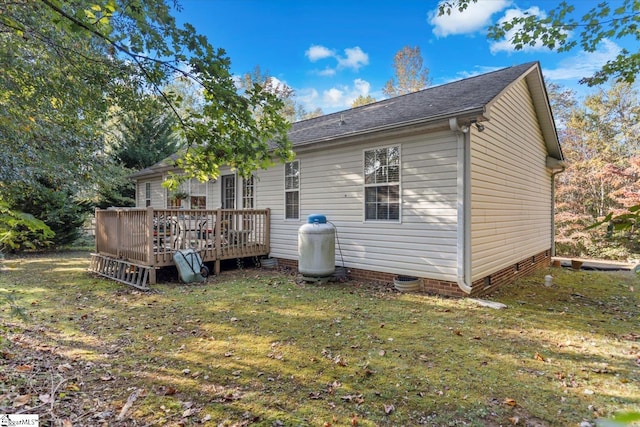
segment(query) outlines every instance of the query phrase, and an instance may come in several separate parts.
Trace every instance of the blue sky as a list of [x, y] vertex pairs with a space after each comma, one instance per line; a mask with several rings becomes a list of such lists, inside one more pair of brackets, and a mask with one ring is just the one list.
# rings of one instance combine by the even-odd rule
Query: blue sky
[[[358, 95], [370, 95], [379, 100], [383, 99], [382, 86], [394, 75], [393, 56], [404, 46], [420, 46], [425, 65], [430, 71], [431, 85], [437, 85], [492, 70], [531, 61], [540, 61], [547, 80], [577, 91], [579, 96], [594, 91], [578, 84], [579, 79], [590, 75], [609, 59], [613, 58], [624, 45], [624, 40], [603, 40], [597, 52], [587, 53], [577, 50], [561, 55], [540, 46], [517, 52], [506, 42], [489, 41], [486, 37], [487, 26], [524, 11], [542, 15], [559, 4], [557, 0], [480, 0], [462, 14], [455, 13], [448, 17], [437, 18], [438, 1], [392, 0], [181, 0], [182, 11], [175, 13], [179, 23], [189, 22], [217, 48], [224, 48], [232, 61], [231, 70], [235, 75], [251, 71], [256, 65], [295, 90], [296, 100], [309, 112], [319, 107], [326, 113], [347, 109]], [[577, 18], [596, 5], [597, 1], [575, 0]], [[608, 1], [613, 6], [621, 1]]]

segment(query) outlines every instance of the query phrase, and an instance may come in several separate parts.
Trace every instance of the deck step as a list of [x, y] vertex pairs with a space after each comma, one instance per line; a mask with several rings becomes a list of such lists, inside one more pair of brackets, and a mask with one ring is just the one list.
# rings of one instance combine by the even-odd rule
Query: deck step
[[119, 282], [124, 283], [142, 290], [149, 290], [150, 273], [153, 267], [140, 265], [124, 260], [98, 254], [92, 253], [91, 257], [89, 270], [92, 272]]

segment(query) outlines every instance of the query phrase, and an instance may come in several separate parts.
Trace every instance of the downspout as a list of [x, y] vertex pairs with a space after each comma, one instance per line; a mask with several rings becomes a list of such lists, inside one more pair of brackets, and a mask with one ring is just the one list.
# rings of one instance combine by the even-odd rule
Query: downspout
[[551, 172], [551, 247], [551, 256], [556, 256], [555, 245], [555, 187], [555, 176], [562, 173], [566, 170], [566, 166], [564, 162], [551, 157], [547, 157], [546, 162], [546, 166]]
[[470, 139], [469, 126], [464, 126], [460, 127], [456, 118], [450, 118], [449, 121], [450, 128], [455, 134], [457, 138], [457, 249], [457, 284], [462, 291], [468, 295], [472, 293], [472, 287], [469, 282], [471, 279], [471, 251], [470, 220], [471, 216], [470, 207], [470, 158], [468, 150]]

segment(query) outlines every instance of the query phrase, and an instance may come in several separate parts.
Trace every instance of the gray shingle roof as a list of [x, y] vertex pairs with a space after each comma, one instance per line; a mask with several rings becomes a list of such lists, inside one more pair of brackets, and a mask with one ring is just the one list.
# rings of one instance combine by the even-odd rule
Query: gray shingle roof
[[[533, 67], [539, 66], [538, 62], [531, 62], [425, 89], [421, 91], [381, 101], [371, 104], [294, 123], [287, 135], [294, 146], [330, 141], [381, 129], [399, 127], [411, 123], [417, 123], [446, 118], [482, 110], [505, 89]], [[178, 155], [174, 155], [148, 168], [133, 174], [132, 178], [161, 172], [172, 168]], [[548, 127], [551, 131], [548, 143], [550, 151], [559, 159], [563, 159], [552, 120], [550, 116], [542, 118], [548, 122]]]
[[326, 141], [370, 131], [379, 128], [393, 127], [408, 123], [452, 116], [481, 109], [489, 103], [509, 85], [538, 63], [531, 62], [425, 89], [421, 91], [385, 100], [371, 104], [294, 123], [288, 134], [290, 140], [294, 146], [317, 142]]

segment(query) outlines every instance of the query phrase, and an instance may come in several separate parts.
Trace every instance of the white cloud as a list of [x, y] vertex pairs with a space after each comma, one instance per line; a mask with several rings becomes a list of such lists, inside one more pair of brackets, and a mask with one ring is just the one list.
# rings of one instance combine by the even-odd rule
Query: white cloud
[[336, 56], [339, 68], [350, 68], [354, 70], [354, 71], [358, 71], [361, 66], [368, 65], [369, 61], [368, 53], [367, 55], [360, 47], [356, 46], [356, 47], [343, 49], [347, 57]]
[[328, 67], [323, 70], [317, 72], [318, 75], [323, 76], [332, 76], [336, 74], [336, 70]]
[[322, 109], [324, 113], [328, 113], [350, 108], [354, 100], [360, 95], [365, 96], [369, 95], [371, 86], [370, 83], [362, 79], [355, 79], [351, 85], [338, 85], [322, 91], [321, 96], [317, 90], [312, 88], [302, 89], [296, 91], [296, 100], [308, 111], [313, 111], [318, 108]]
[[[518, 31], [522, 28], [521, 24], [506, 32], [504, 40], [490, 43], [490, 50], [493, 55], [500, 52], [514, 52], [515, 49], [511, 41], [517, 31]], [[502, 18], [497, 22], [500, 24], [513, 20], [515, 18], [527, 15], [533, 15], [538, 16], [541, 18], [546, 18], [546, 13], [538, 8], [536, 5], [526, 10], [516, 9], [511, 9], [507, 10]], [[530, 45], [526, 45], [520, 50], [523, 52], [528, 52], [539, 51], [548, 49], [541, 43], [536, 43], [532, 46]]]
[[556, 69], [544, 69], [543, 73], [545, 77], [551, 80], [578, 80], [584, 77], [590, 77], [597, 71], [607, 62], [614, 59], [620, 53], [621, 49], [617, 44], [608, 39], [604, 39], [598, 46], [596, 52], [589, 52], [581, 51], [575, 55], [559, 61]]
[[428, 17], [427, 21], [434, 27], [432, 31], [436, 37], [445, 37], [451, 35], [475, 33], [484, 29], [491, 23], [491, 16], [509, 6], [513, 2], [510, 0], [478, 0], [478, 3], [469, 2], [468, 7], [465, 11], [460, 12], [455, 8], [452, 9], [450, 15], [445, 14], [438, 16], [438, 8], [428, 13]]
[[359, 96], [360, 95], [365, 96], [369, 94], [370, 88], [370, 83], [362, 79], [355, 79], [354, 82], [354, 87]]
[[310, 61], [315, 62], [321, 59], [335, 56], [335, 52], [323, 46], [319, 45], [313, 45], [304, 53], [309, 59]]
[[319, 95], [317, 90], [313, 88], [306, 88], [304, 89], [296, 90], [295, 95], [296, 93], [296, 100], [303, 105], [307, 109], [311, 109], [308, 107], [316, 105]]
[[337, 69], [344, 69], [346, 68], [358, 71], [361, 67], [369, 64], [369, 56], [358, 46], [344, 49], [344, 55], [337, 54], [336, 51], [320, 45], [312, 45], [305, 53], [311, 62], [315, 62], [324, 59], [330, 58], [334, 59], [337, 63], [336, 67], [327, 67], [323, 70], [315, 72], [322, 76], [331, 76], [335, 75]]
[[330, 107], [339, 107], [343, 105], [344, 101], [344, 92], [337, 88], [332, 88], [323, 92], [323, 104]]

